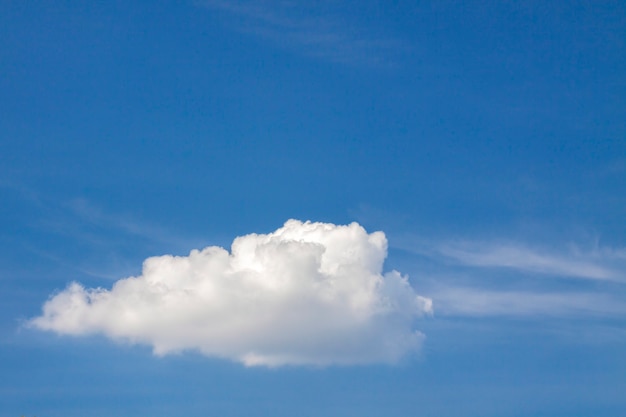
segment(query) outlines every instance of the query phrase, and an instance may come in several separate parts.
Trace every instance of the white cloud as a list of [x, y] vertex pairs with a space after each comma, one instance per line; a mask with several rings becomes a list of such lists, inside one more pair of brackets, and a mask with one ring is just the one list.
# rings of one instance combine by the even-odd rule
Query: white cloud
[[382, 274], [383, 263], [387, 254], [387, 240], [383, 232], [367, 233], [357, 222], [346, 226], [289, 220], [283, 227], [267, 235], [251, 234], [234, 239], [231, 252], [219, 247], [208, 247], [180, 257], [167, 255], [146, 259], [141, 276], [118, 280], [111, 289], [86, 289], [76, 282], [44, 303], [42, 315], [29, 321], [32, 326], [61, 334], [78, 335], [101, 333], [113, 339], [151, 345], [158, 355], [193, 349], [209, 356], [228, 358], [249, 365], [276, 366], [290, 364], [350, 364], [380, 362], [394, 362], [419, 347], [424, 335], [412, 329], [414, 318], [432, 312], [432, 301], [416, 294], [405, 277], [394, 271]]

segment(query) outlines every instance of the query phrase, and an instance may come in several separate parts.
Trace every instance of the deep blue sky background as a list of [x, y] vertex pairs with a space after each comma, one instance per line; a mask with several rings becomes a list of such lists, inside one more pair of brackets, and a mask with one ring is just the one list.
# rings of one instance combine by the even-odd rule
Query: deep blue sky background
[[[1, 416], [210, 415], [237, 416], [621, 416], [626, 414], [626, 10], [624, 2], [400, 2], [352, 1], [287, 2], [210, 0], [205, 2], [1, 2], [0, 7], [0, 407]], [[435, 317], [414, 324], [428, 336], [422, 353], [396, 366], [254, 369], [193, 354], [154, 358], [148, 347], [119, 345], [101, 338], [67, 338], [26, 329], [20, 323], [37, 315], [48, 296], [75, 280], [91, 287], [110, 287], [115, 280], [139, 273], [144, 258], [167, 253], [182, 254], [207, 245], [227, 245], [238, 235], [273, 231], [289, 218], [342, 224], [357, 220], [370, 231], [385, 230], [391, 246], [386, 268], [406, 272], [418, 293], [434, 298]]]

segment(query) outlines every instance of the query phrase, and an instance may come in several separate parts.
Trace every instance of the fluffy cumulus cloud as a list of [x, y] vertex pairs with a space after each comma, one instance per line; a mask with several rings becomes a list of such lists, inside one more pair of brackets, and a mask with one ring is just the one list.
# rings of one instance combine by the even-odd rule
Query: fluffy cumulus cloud
[[111, 289], [87, 289], [76, 282], [44, 303], [42, 315], [30, 321], [37, 328], [70, 335], [103, 334], [113, 339], [151, 345], [156, 355], [160, 355], [192, 349], [210, 356], [228, 358], [249, 365], [270, 366], [308, 364], [319, 365], [394, 362], [419, 347], [424, 335], [413, 329], [414, 319], [432, 312], [432, 301], [416, 294], [405, 277], [396, 271], [383, 274], [382, 269], [387, 253], [387, 241], [383, 232], [368, 233], [357, 222], [345, 226], [289, 220], [280, 229], [268, 234], [249, 234], [235, 239], [230, 252], [220, 247], [192, 250], [189, 256], [161, 256], [149, 258], [144, 262], [142, 275], [118, 280]]

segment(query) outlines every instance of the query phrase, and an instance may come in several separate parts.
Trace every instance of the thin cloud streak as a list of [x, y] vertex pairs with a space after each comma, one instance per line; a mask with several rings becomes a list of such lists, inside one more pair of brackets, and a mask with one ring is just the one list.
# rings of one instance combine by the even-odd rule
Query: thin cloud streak
[[595, 247], [591, 250], [584, 250], [571, 246], [565, 247], [560, 251], [542, 249], [515, 242], [492, 242], [465, 240], [452, 240], [441, 242], [428, 242], [416, 239], [396, 239], [395, 247], [446, 264], [451, 264], [474, 268], [503, 268], [534, 275], [556, 276], [563, 278], [569, 278], [621, 282], [625, 282], [626, 258], [626, 248]]
[[437, 314], [443, 316], [468, 316], [475, 317], [498, 316], [508, 317], [517, 316], [558, 316], [563, 317], [598, 316], [626, 316], [626, 303], [621, 302], [610, 295], [602, 293], [566, 292], [557, 292], [503, 291], [458, 287], [446, 287], [429, 294], [437, 308]]
[[70, 213], [83, 221], [96, 226], [117, 230], [125, 235], [134, 236], [154, 242], [173, 244], [171, 243], [178, 243], [182, 246], [189, 243], [174, 236], [162, 228], [144, 223], [130, 217], [106, 212], [99, 207], [94, 205], [84, 198], [76, 198], [63, 205], [71, 212]]
[[[108, 211], [86, 199], [80, 197], [62, 201], [41, 193], [25, 185], [0, 178], [0, 190], [7, 190], [15, 193], [14, 197], [19, 204], [25, 204], [28, 209], [37, 210], [37, 217], [25, 232], [25, 236], [32, 233], [47, 237], [44, 241], [36, 244], [24, 236], [11, 238], [12, 244], [19, 247], [27, 253], [54, 264], [66, 270], [97, 278], [116, 279], [121, 275], [135, 272], [137, 259], [129, 254], [146, 250], [176, 252], [203, 245], [206, 238], [194, 238], [172, 233], [166, 228], [145, 222], [130, 215]], [[66, 245], [73, 246], [72, 253], [81, 253], [80, 262], [70, 261], [73, 256], [67, 256], [68, 251], [63, 251], [63, 245], [46, 245], [47, 238], [53, 236], [55, 240], [63, 239]]]
[[237, 31], [264, 39], [284, 48], [309, 56], [337, 63], [376, 66], [392, 66], [392, 57], [408, 47], [401, 42], [394, 39], [375, 37], [349, 25], [328, 13], [321, 13], [310, 4], [286, 1], [280, 2], [269, 2], [257, 0], [245, 1], [204, 0], [197, 5], [224, 13], [233, 20], [232, 27]]
[[[626, 303], [618, 297], [623, 294], [624, 272], [626, 268], [626, 250], [622, 248], [611, 248], [595, 244], [585, 249], [573, 245], [565, 246], [560, 250], [540, 249], [539, 245], [532, 246], [518, 242], [467, 240], [451, 240], [435, 242], [418, 239], [392, 239], [397, 248], [416, 254], [431, 263], [431, 287], [428, 293], [439, 316], [466, 317], [552, 317], [567, 318], [590, 317], [626, 317]], [[564, 291], [554, 282], [535, 279], [539, 277], [578, 281], [568, 283], [570, 290]], [[500, 272], [497, 283], [492, 280], [494, 270]], [[530, 278], [523, 282], [524, 288], [519, 287], [521, 278]]]
[[616, 280], [617, 276], [615, 272], [590, 260], [586, 260], [582, 255], [571, 254], [567, 256], [542, 253], [529, 248], [511, 245], [487, 245], [460, 243], [462, 244], [447, 244], [439, 247], [438, 252], [444, 256], [465, 265], [481, 267], [498, 267], [515, 269], [537, 273], [581, 278], [605, 280]]

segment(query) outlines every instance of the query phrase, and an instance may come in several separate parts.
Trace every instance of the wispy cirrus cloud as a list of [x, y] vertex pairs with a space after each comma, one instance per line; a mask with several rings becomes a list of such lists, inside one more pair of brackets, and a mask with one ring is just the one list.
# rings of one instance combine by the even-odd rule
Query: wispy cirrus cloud
[[[578, 245], [566, 244], [549, 246], [509, 240], [479, 240], [463, 239], [431, 240], [406, 238], [392, 240], [398, 248], [417, 255], [428, 262], [431, 286], [426, 292], [433, 300], [438, 316], [473, 317], [624, 317], [626, 313], [625, 291], [626, 275], [626, 248], [601, 246], [597, 243], [582, 248]], [[550, 280], [536, 278], [555, 278]]]
[[131, 236], [155, 242], [173, 244], [187, 245], [189, 242], [181, 239], [173, 235], [163, 228], [155, 225], [146, 223], [127, 215], [108, 212], [84, 198], [75, 198], [63, 203], [62, 206], [70, 214], [81, 221], [98, 227], [116, 231], [125, 236]]
[[369, 33], [351, 22], [347, 22], [345, 17], [331, 11], [331, 3], [286, 1], [242, 0], [206, 0], [196, 2], [199, 6], [220, 12], [224, 15], [227, 24], [236, 31], [258, 37], [281, 47], [305, 55], [333, 62], [361, 65], [380, 66], [388, 66], [393, 64], [394, 57], [407, 48], [405, 43], [395, 39]]
[[440, 261], [473, 268], [499, 268], [513, 270], [533, 275], [547, 275], [570, 278], [615, 281], [622, 282], [626, 281], [626, 249], [596, 246], [587, 250], [571, 245], [562, 245], [560, 249], [547, 249], [537, 245], [530, 245], [518, 242], [501, 241], [461, 240], [460, 239], [435, 242], [415, 241], [405, 241], [399, 248]]
[[558, 254], [545, 252], [527, 247], [510, 244], [489, 244], [470, 242], [458, 242], [441, 245], [437, 249], [441, 255], [465, 265], [480, 267], [494, 267], [515, 269], [535, 273], [580, 278], [606, 280], [619, 280], [619, 273], [592, 254], [585, 254], [570, 251]]
[[[107, 279], [118, 278], [121, 271], [136, 271], [136, 254], [150, 250], [178, 252], [204, 243], [206, 238], [202, 238], [173, 233], [167, 228], [144, 220], [127, 212], [114, 211], [109, 208], [100, 206], [85, 198], [80, 197], [64, 200], [54, 198], [19, 182], [8, 181], [0, 178], [0, 191], [10, 192], [6, 201], [23, 210], [32, 210], [37, 214], [24, 229], [20, 236], [10, 236], [11, 243], [27, 256], [33, 256], [51, 263], [70, 273], [78, 273], [82, 275]], [[32, 239], [35, 235], [39, 240]]]
[[531, 291], [502, 291], [480, 288], [458, 287], [442, 287], [428, 294], [436, 305], [438, 314], [444, 316], [460, 316], [483, 317], [491, 316], [510, 317], [553, 316], [557, 317], [608, 316], [626, 316], [626, 303], [612, 295], [600, 292], [551, 292]]

